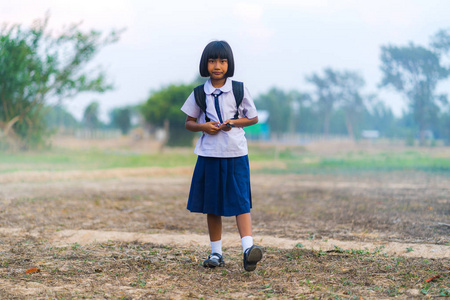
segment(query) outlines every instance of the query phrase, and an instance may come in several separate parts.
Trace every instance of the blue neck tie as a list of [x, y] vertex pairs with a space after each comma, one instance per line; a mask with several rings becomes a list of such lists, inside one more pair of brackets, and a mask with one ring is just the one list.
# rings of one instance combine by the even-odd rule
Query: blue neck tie
[[224, 123], [223, 122], [221, 114], [220, 109], [218, 98], [223, 92], [221, 90], [219, 94], [212, 94], [214, 98], [215, 108], [217, 114], [219, 119], [220, 124]]

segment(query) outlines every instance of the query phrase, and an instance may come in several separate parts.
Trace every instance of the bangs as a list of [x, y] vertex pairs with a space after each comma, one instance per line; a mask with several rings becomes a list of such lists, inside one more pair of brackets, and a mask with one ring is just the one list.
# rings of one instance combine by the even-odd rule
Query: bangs
[[229, 54], [222, 43], [218, 42], [214, 42], [209, 48], [210, 49], [205, 49], [206, 52], [205, 55], [207, 59], [215, 59], [219, 58], [224, 59], [229, 59]]

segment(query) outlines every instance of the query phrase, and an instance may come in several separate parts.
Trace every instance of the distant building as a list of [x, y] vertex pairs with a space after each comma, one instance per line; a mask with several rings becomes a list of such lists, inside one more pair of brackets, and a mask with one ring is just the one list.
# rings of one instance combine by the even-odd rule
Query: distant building
[[375, 130], [363, 130], [361, 134], [362, 138], [367, 139], [377, 139], [381, 136], [380, 135], [379, 131]]

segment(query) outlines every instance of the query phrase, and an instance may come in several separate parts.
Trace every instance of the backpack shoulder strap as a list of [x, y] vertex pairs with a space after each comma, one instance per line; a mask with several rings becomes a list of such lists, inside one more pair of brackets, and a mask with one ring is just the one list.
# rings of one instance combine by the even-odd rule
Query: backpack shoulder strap
[[242, 102], [244, 95], [244, 86], [243, 82], [235, 81], [233, 79], [232, 84], [233, 93], [235, 98], [237, 110], [234, 116], [234, 119], [238, 119], [239, 117], [239, 107]]
[[210, 121], [206, 114], [206, 95], [204, 91], [204, 84], [203, 84], [194, 88], [194, 95], [196, 103], [200, 108], [205, 115], [205, 121], [208, 122]]

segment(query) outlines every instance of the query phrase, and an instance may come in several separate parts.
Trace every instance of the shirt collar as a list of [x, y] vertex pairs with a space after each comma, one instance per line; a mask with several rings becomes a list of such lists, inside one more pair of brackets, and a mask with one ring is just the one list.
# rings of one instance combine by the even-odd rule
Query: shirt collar
[[213, 87], [209, 78], [207, 82], [206, 82], [204, 86], [204, 90], [207, 95], [209, 95], [213, 93], [217, 90], [219, 90], [225, 93], [231, 91], [232, 89], [232, 80], [229, 78], [227, 78], [225, 83], [222, 87], [218, 88]]

